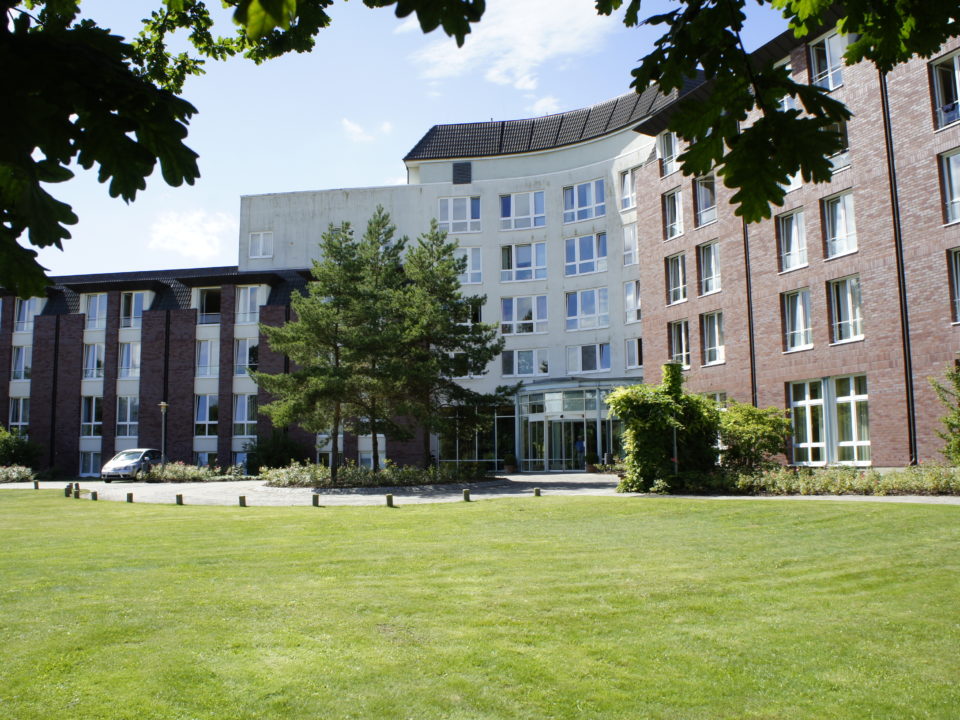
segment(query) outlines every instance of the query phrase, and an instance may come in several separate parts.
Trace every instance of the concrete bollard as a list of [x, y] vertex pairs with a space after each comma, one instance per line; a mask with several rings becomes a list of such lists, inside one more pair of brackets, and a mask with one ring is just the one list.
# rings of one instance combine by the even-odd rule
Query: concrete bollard
[[386, 506], [391, 508], [394, 507], [393, 496], [392, 494], [386, 494], [385, 499], [386, 497]]
[[98, 492], [96, 491], [91, 491], [90, 498], [93, 502], [98, 500]]
[[73, 498], [78, 499], [80, 498], [80, 493], [79, 484], [75, 484], [73, 492]]
[[134, 501], [132, 492], [128, 492], [126, 495], [126, 502], [129, 503], [133, 503]]
[[534, 488], [534, 495], [537, 497], [541, 496], [541, 491], [539, 487], [535, 487], [537, 488]]
[[71, 484], [67, 484], [65, 487], [64, 492], [65, 497], [69, 497], [71, 496], [72, 486], [72, 482]]
[[181, 494], [176, 494], [175, 501], [176, 501], [176, 505], [183, 505], [183, 495]]
[[462, 492], [463, 492], [463, 501], [466, 502], [470, 502], [470, 490], [466, 488], [464, 488]]
[[312, 503], [313, 507], [319, 507], [319, 497], [317, 494], [313, 494], [312, 497]]
[[239, 506], [242, 507], [246, 507], [246, 497], [241, 495], [240, 497], [239, 495]]
[[35, 480], [34, 479], [33, 484], [34, 489], [39, 489], [39, 481]]

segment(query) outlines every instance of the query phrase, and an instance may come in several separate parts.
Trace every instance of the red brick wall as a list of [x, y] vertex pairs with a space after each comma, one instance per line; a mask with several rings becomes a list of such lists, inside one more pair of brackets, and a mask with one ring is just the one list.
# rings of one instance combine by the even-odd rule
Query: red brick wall
[[116, 384], [118, 373], [119, 342], [118, 338], [120, 309], [120, 291], [110, 291], [107, 296], [107, 309], [105, 342], [104, 373], [103, 388], [101, 458], [104, 463], [115, 454], [117, 399]]
[[218, 401], [219, 405], [218, 438], [218, 464], [225, 467], [232, 463], [233, 404], [234, 352], [234, 331], [236, 296], [236, 287], [232, 285], [223, 285], [221, 291], [220, 356]]

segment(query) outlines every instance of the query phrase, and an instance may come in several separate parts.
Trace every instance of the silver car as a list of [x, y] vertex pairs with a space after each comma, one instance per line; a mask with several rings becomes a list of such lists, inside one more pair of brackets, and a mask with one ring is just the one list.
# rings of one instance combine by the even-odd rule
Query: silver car
[[140, 473], [146, 474], [152, 466], [161, 463], [161, 454], [160, 450], [149, 448], [137, 448], [121, 451], [103, 466], [99, 477], [107, 484], [114, 479], [137, 479]]

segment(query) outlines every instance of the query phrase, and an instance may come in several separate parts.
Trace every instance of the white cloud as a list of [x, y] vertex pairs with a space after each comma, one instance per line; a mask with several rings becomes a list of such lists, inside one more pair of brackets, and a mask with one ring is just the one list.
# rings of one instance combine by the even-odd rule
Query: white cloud
[[422, 67], [422, 75], [430, 80], [459, 77], [473, 70], [485, 68], [484, 79], [497, 84], [510, 85], [520, 90], [534, 90], [537, 85], [537, 72], [542, 65], [556, 63], [574, 56], [580, 56], [599, 49], [605, 36], [617, 30], [616, 18], [599, 16], [592, 3], [578, 0], [490, 0], [482, 20], [467, 37], [463, 47], [459, 49], [451, 38], [429, 44], [414, 54], [413, 61]]
[[392, 133], [393, 129], [392, 123], [388, 121], [385, 121], [381, 124], [380, 129], [381, 133], [385, 135]]
[[553, 96], [545, 96], [537, 100], [527, 107], [528, 112], [535, 116], [554, 114], [560, 111], [560, 107], [558, 99]]
[[189, 258], [204, 260], [217, 257], [223, 244], [233, 245], [237, 242], [238, 225], [234, 216], [223, 212], [209, 213], [203, 210], [193, 211], [167, 211], [160, 214], [151, 226], [148, 248], [158, 250], [171, 251]]
[[341, 125], [348, 138], [354, 142], [371, 142], [374, 138], [358, 124], [346, 118], [341, 118]]
[[393, 30], [394, 34], [405, 34], [420, 30], [420, 26], [419, 22], [414, 14], [412, 14]]

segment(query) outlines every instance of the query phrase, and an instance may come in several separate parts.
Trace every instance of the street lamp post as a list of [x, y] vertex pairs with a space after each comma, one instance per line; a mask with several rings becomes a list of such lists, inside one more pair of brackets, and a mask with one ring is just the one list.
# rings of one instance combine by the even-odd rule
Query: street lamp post
[[165, 468], [166, 460], [166, 423], [168, 404], [165, 400], [159, 403], [162, 418], [161, 427], [161, 466]]

